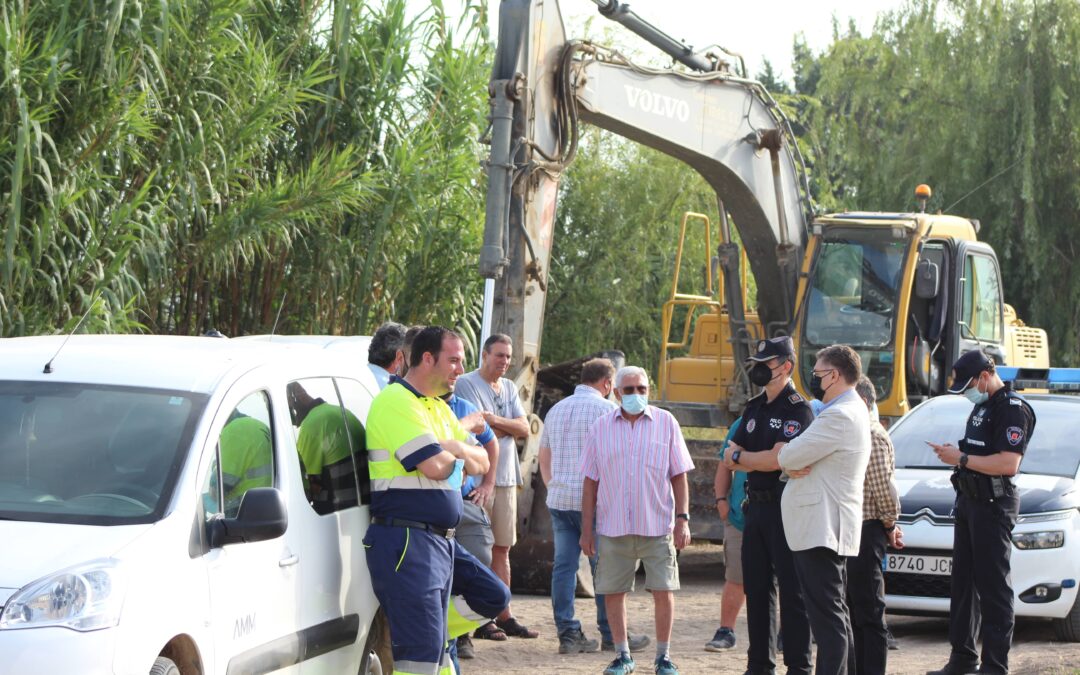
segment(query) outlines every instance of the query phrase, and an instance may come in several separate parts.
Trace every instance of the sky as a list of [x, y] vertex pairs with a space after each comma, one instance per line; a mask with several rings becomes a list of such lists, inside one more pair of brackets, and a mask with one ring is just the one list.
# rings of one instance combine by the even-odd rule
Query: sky
[[[764, 60], [768, 59], [781, 78], [791, 80], [790, 64], [793, 40], [800, 31], [814, 52], [822, 50], [831, 42], [834, 15], [844, 29], [851, 18], [864, 35], [872, 29], [875, 18], [880, 12], [900, 8], [904, 0], [776, 0], [770, 3], [716, 0], [633, 0], [628, 3], [634, 12], [670, 35], [698, 49], [717, 43], [744, 56], [751, 77], [759, 72]], [[600, 30], [609, 25], [624, 37], [619, 40], [628, 45], [638, 45], [644, 53], [653, 48], [622, 27], [599, 16], [596, 6], [591, 0], [560, 0], [560, 6], [569, 37], [585, 37], [587, 19], [594, 17], [590, 37], [599, 37]], [[498, 0], [489, 0], [492, 11], [493, 37], [497, 23]], [[450, 12], [464, 4], [458, 0], [446, 0], [445, 5]], [[412, 0], [413, 4], [422, 5], [424, 0]]]

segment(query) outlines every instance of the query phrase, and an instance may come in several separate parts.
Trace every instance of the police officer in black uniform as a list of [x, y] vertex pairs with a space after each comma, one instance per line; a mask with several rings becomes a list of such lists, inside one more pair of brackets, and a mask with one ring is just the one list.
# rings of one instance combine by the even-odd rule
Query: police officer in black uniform
[[963, 354], [953, 366], [953, 383], [949, 393], [964, 395], [975, 404], [967, 422], [965, 435], [958, 446], [929, 443], [943, 463], [957, 467], [951, 478], [957, 492], [955, 515], [950, 615], [951, 656], [945, 667], [933, 674], [956, 675], [975, 672], [979, 661], [975, 634], [982, 616], [982, 664], [977, 672], [998, 675], [1008, 674], [1008, 657], [1014, 626], [1014, 596], [1010, 580], [1011, 532], [1018, 515], [1019, 497], [1010, 477], [1017, 473], [1024, 452], [1034, 430], [1036, 419], [1031, 406], [997, 375], [993, 360], [979, 349]]
[[747, 674], [774, 674], [775, 597], [774, 574], [779, 584], [780, 608], [784, 647], [783, 655], [788, 674], [808, 674], [812, 672], [810, 630], [803, 595], [796, 575], [792, 553], [787, 544], [781, 514], [780, 502], [783, 487], [775, 446], [797, 437], [813, 420], [812, 408], [794, 388], [790, 378], [795, 366], [795, 351], [791, 339], [786, 336], [760, 342], [751, 360], [755, 363], [750, 371], [751, 381], [764, 390], [748, 402], [742, 416], [742, 423], [733, 438], [725, 457], [729, 469], [748, 471], [747, 500], [744, 504], [745, 522], [742, 555], [749, 641]]

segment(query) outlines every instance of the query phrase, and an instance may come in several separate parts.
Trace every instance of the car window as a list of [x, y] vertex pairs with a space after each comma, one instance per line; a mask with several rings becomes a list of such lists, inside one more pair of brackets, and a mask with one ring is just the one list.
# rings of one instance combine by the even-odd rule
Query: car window
[[201, 394], [129, 387], [111, 387], [71, 383], [11, 382], [0, 382], [0, 519], [103, 525], [153, 522], [163, 515], [207, 397]]
[[[345, 409], [361, 420], [366, 420], [373, 396], [366, 388], [357, 381], [345, 378], [335, 378]], [[357, 473], [358, 483], [360, 491], [360, 504], [370, 504], [371, 498], [371, 492], [365, 434], [361, 426], [359, 437], [350, 438], [353, 443], [353, 458]]]
[[229, 415], [226, 423], [219, 435], [216, 455], [203, 482], [203, 500], [204, 510], [208, 518], [220, 512], [227, 518], [235, 518], [244, 495], [248, 490], [258, 487], [272, 487], [274, 483], [275, 467], [274, 462], [274, 444], [268, 394], [262, 390], [246, 397]]
[[[1080, 433], [1080, 399], [1060, 399], [1032, 397], [1028, 399], [1037, 417], [1036, 427], [1020, 467], [1020, 473], [1074, 477], [1080, 465], [1080, 446], [1073, 441]], [[961, 396], [949, 396], [936, 399], [918, 408], [894, 425], [890, 432], [896, 451], [896, 468], [929, 468], [952, 469], [940, 462], [925, 441], [957, 444], [963, 436], [967, 419], [973, 405]]]
[[309, 378], [289, 383], [286, 388], [295, 440], [304, 475], [306, 493], [309, 504], [318, 514], [326, 514], [359, 505], [359, 489], [354, 461], [354, 448], [363, 442], [363, 427], [356, 415], [342, 407], [333, 378]]
[[969, 337], [1000, 343], [1002, 326], [1000, 281], [994, 260], [984, 255], [969, 255], [965, 259], [961, 317], [972, 333]]

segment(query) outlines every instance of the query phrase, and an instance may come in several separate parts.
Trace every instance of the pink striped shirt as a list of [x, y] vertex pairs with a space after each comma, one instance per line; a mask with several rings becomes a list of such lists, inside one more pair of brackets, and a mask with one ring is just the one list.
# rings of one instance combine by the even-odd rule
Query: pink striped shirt
[[670, 479], [694, 468], [678, 423], [669, 412], [648, 405], [643, 415], [632, 425], [619, 408], [598, 418], [590, 429], [582, 457], [582, 473], [598, 483], [596, 521], [597, 534], [611, 537], [630, 535], [647, 536], [662, 536], [672, 532], [674, 525], [674, 496]]

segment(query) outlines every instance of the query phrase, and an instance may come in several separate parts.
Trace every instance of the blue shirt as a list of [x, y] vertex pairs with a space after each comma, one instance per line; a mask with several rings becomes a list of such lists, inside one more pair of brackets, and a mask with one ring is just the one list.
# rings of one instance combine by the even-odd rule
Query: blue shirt
[[[728, 495], [729, 507], [729, 514], [728, 519], [733, 526], [740, 531], [743, 531], [745, 522], [742, 510], [742, 503], [746, 496], [746, 486], [747, 476], [746, 472], [737, 470], [733, 473]], [[730, 427], [722, 448], [719, 453], [720, 460], [724, 458], [725, 451], [735, 434], [741, 422], [741, 416]]]
[[[447, 404], [459, 420], [479, 410], [472, 402], [452, 393]], [[478, 445], [483, 445], [496, 438], [489, 425], [485, 422], [484, 430], [479, 434], [469, 433], [470, 441]], [[469, 475], [464, 478], [462, 486], [462, 495], [467, 496], [476, 486], [476, 482], [473, 476]]]

